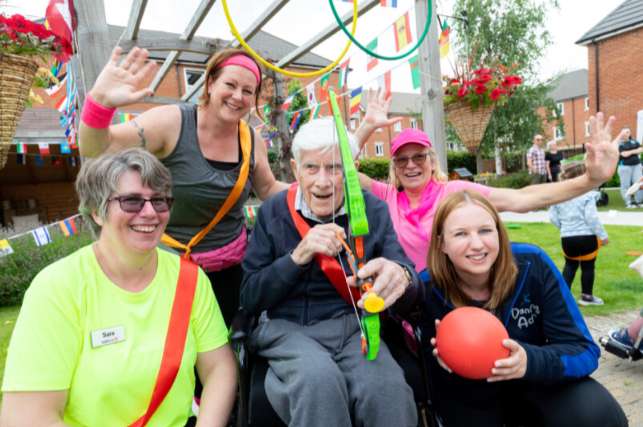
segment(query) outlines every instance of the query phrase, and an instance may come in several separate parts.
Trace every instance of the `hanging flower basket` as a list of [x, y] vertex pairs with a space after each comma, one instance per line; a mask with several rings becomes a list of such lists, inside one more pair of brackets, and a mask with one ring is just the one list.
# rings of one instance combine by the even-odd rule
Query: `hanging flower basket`
[[38, 64], [33, 56], [18, 55], [5, 53], [0, 52], [0, 170], [5, 166], [9, 149], [15, 133], [16, 128], [23, 112], [38, 68]]
[[472, 153], [476, 153], [484, 136], [487, 126], [495, 107], [495, 105], [481, 106], [474, 110], [469, 104], [463, 103], [455, 103], [448, 105], [445, 109], [448, 121], [452, 124], [458, 136], [467, 149]]

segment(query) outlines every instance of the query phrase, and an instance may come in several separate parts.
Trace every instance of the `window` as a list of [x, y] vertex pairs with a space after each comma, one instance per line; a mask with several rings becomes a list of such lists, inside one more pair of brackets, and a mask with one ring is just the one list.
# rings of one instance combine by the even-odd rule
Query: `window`
[[359, 120], [356, 118], [351, 118], [350, 121], [350, 126], [351, 130], [356, 130], [358, 126]]
[[185, 89], [185, 93], [191, 92], [193, 87], [199, 79], [204, 73], [204, 69], [197, 69], [183, 68], [184, 73]]
[[585, 135], [587, 137], [591, 136], [590, 135], [590, 126], [589, 121], [585, 121], [584, 123]]
[[565, 135], [564, 136], [564, 131], [557, 126], [554, 126], [553, 131], [555, 138], [557, 141], [563, 139]]
[[415, 118], [411, 118], [410, 121], [410, 127], [415, 129], [415, 128], [419, 127], [417, 125], [417, 120]]
[[375, 154], [377, 157], [381, 157], [384, 156], [384, 146], [383, 142], [375, 142]]
[[394, 124], [394, 131], [397, 132], [401, 132], [402, 130], [402, 125], [401, 121], [399, 121]]
[[584, 111], [589, 111], [589, 97], [585, 97], [584, 100]]
[[557, 103], [556, 104], [556, 108], [561, 117], [564, 115], [564, 104], [561, 102]]

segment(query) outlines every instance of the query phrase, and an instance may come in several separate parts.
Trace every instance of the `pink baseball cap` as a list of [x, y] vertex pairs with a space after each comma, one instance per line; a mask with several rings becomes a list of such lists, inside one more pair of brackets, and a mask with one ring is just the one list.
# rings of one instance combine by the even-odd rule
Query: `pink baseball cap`
[[427, 134], [419, 129], [410, 128], [405, 129], [394, 138], [391, 144], [391, 154], [393, 155], [402, 147], [407, 144], [414, 143], [431, 148], [432, 144]]
[[235, 65], [243, 67], [252, 72], [255, 77], [258, 85], [261, 81], [261, 72], [259, 68], [255, 62], [251, 59], [245, 55], [241, 54], [237, 54], [228, 58], [219, 65], [219, 69], [230, 65]]

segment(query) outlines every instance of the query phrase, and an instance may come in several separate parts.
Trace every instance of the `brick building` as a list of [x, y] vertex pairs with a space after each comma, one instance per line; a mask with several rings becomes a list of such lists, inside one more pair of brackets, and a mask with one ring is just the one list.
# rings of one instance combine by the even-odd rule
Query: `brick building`
[[[64, 94], [64, 89], [57, 95], [49, 98], [43, 90], [36, 89], [37, 94], [44, 100], [44, 104], [26, 109], [17, 128], [14, 142], [27, 143], [26, 164], [18, 164], [15, 144], [11, 148], [6, 166], [0, 170], [0, 226], [10, 223], [13, 217], [38, 215], [40, 222], [49, 222], [73, 215], [77, 210], [78, 203], [73, 184], [80, 165], [79, 153], [75, 148], [71, 154], [61, 155], [60, 150], [60, 141], [65, 139], [64, 131], [59, 124], [59, 114], [54, 105]], [[155, 93], [155, 98], [169, 98], [178, 101], [203, 73], [208, 56], [185, 51], [164, 78]], [[278, 59], [295, 49], [295, 45], [264, 32], [260, 32], [252, 39], [251, 46], [266, 58]], [[289, 69], [297, 71], [309, 71], [321, 68], [329, 64], [329, 60], [309, 52], [293, 63]], [[140, 30], [140, 40], [179, 38], [179, 34], [158, 31]], [[156, 105], [148, 103], [132, 105], [120, 111], [136, 115]], [[114, 46], [123, 32], [123, 27], [109, 26], [110, 40]], [[50, 154], [37, 161], [38, 143], [48, 143]], [[168, 52], [164, 51], [151, 51], [151, 58], [162, 64]], [[193, 39], [205, 43], [215, 43], [218, 41], [196, 37]], [[337, 73], [333, 73], [330, 83], [336, 85]], [[197, 103], [200, 91], [189, 100]]]
[[[543, 120], [544, 137], [548, 140], [556, 140], [560, 149], [575, 149], [583, 146], [589, 139], [589, 119], [590, 115], [588, 91], [588, 71], [584, 69], [564, 74], [557, 79], [552, 90], [548, 95], [556, 104], [556, 112], [551, 112], [553, 117], [557, 115], [562, 119], [563, 127], [559, 126], [559, 121], [555, 119], [551, 121]], [[543, 110], [541, 115], [546, 116]]]
[[597, 24], [584, 34], [576, 43], [587, 47], [588, 55], [588, 83], [589, 107], [591, 114], [600, 111], [616, 117], [615, 127], [616, 131], [625, 126], [629, 126], [639, 141], [643, 138], [643, 79], [643, 0], [626, 0]]

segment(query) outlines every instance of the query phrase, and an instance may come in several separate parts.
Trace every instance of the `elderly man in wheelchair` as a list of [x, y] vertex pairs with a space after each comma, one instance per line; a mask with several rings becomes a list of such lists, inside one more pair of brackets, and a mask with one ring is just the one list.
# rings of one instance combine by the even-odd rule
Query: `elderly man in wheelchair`
[[[289, 189], [263, 202], [243, 264], [244, 272], [241, 293], [241, 308], [260, 319], [249, 337], [248, 344], [251, 351], [269, 362], [264, 387], [268, 400], [281, 420], [291, 426], [417, 426], [417, 414], [412, 391], [405, 381], [403, 373], [384, 342], [379, 342], [379, 311], [401, 309], [415, 301], [420, 288], [413, 266], [398, 243], [386, 205], [368, 193], [358, 192], [363, 197], [368, 228], [367, 234], [357, 238], [349, 225], [349, 196], [344, 190], [344, 174], [333, 120], [321, 119], [312, 121], [301, 127], [293, 142], [291, 166], [297, 182]], [[353, 157], [358, 153], [355, 141], [348, 137]]]

